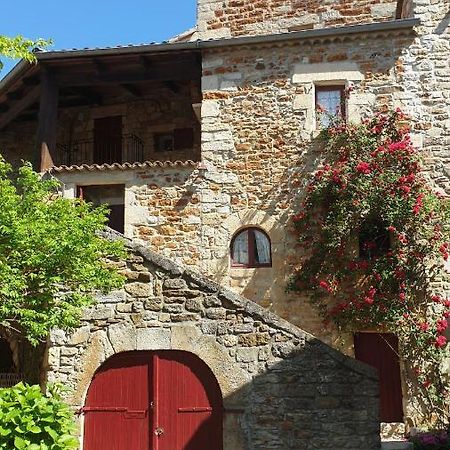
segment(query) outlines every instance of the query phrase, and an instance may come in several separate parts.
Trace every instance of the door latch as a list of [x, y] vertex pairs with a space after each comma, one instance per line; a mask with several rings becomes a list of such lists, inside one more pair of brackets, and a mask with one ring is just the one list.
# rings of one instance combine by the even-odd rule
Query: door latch
[[157, 436], [160, 436], [164, 434], [164, 429], [162, 427], [158, 427], [154, 430], [154, 434]]

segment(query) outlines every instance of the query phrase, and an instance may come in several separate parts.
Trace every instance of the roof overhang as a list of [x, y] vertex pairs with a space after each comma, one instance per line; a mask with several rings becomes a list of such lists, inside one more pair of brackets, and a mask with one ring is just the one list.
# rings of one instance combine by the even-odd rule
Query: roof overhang
[[[2, 109], [11, 111], [11, 108], [24, 108], [26, 102], [34, 102], [39, 82], [40, 67], [45, 66], [56, 69], [62, 86], [75, 82], [77, 86], [85, 85], [91, 81], [96, 82], [109, 82], [108, 77], [101, 73], [103, 64], [115, 67], [117, 60], [127, 72], [126, 77], [122, 77], [118, 83], [138, 82], [152, 78], [147, 75], [153, 70], [159, 80], [171, 74], [175, 77], [201, 79], [200, 55], [203, 51], [224, 49], [241, 46], [269, 45], [282, 46], [311, 41], [316, 42], [330, 41], [337, 39], [357, 38], [362, 35], [370, 35], [371, 39], [391, 33], [404, 34], [411, 34], [420, 21], [414, 18], [359, 25], [307, 30], [285, 33], [198, 41], [124, 46], [120, 47], [36, 52], [37, 65], [23, 61], [19, 62], [0, 82], [0, 129]], [[151, 62], [144, 70], [145, 74], [141, 78], [131, 75], [136, 74], [135, 67], [140, 61], [145, 65], [146, 58]], [[86, 69], [89, 65], [94, 66], [90, 73], [91, 77], [84, 77]], [[73, 81], [77, 78], [82, 81]]]

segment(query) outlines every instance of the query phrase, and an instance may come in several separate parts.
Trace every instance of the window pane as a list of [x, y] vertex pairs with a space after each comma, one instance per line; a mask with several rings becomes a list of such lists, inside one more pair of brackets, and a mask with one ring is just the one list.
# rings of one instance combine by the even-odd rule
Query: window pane
[[266, 235], [258, 230], [254, 230], [255, 246], [255, 262], [258, 264], [270, 264], [270, 242]]
[[337, 89], [333, 89], [327, 90], [323, 89], [318, 89], [316, 93], [316, 106], [325, 112], [319, 114], [320, 124], [325, 127], [330, 124], [330, 116], [336, 116], [341, 114], [341, 110], [342, 94], [341, 90]]
[[236, 264], [249, 265], [248, 242], [248, 237], [249, 231], [243, 231], [235, 238], [233, 244], [232, 255], [233, 263]]

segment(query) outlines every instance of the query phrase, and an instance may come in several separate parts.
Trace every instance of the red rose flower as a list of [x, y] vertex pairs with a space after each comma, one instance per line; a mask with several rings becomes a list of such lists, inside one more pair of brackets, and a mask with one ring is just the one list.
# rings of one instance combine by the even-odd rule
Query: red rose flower
[[357, 172], [365, 174], [370, 174], [371, 172], [370, 164], [366, 162], [360, 162], [356, 167]]
[[443, 319], [437, 321], [437, 324], [436, 328], [438, 333], [442, 333], [447, 329], [448, 325], [448, 324], [447, 320]]
[[435, 345], [437, 348], [441, 348], [445, 346], [447, 342], [447, 338], [445, 336], [441, 335], [435, 339]]

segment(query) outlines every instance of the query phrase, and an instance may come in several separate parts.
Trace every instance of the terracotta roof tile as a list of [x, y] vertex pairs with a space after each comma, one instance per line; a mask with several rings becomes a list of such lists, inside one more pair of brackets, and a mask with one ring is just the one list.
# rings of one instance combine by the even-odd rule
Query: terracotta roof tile
[[180, 160], [174, 161], [147, 161], [139, 163], [133, 163], [125, 162], [127, 163], [99, 164], [91, 164], [73, 165], [69, 166], [65, 165], [53, 167], [47, 171], [53, 173], [78, 172], [82, 172], [86, 171], [91, 172], [95, 171], [124, 170], [151, 168], [158, 167], [162, 168], [181, 167], [197, 167], [198, 163], [191, 160], [180, 161]]

